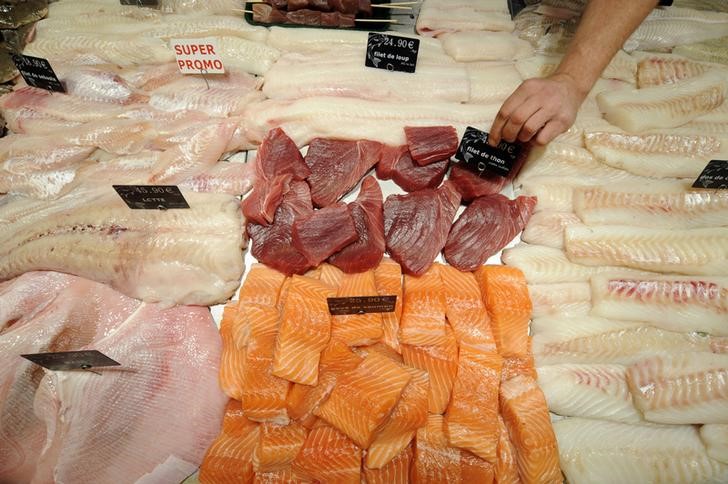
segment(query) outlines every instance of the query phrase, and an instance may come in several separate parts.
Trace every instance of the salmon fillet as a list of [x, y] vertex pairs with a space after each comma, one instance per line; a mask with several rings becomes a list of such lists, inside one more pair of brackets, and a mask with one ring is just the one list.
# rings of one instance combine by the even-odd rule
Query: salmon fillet
[[238, 348], [243, 349], [247, 346], [251, 339], [266, 334], [276, 334], [277, 332], [280, 315], [278, 310], [274, 307], [267, 306], [250, 303], [238, 304], [236, 317], [233, 319], [232, 332], [233, 341]]
[[326, 284], [332, 288], [336, 290], [340, 285], [344, 275], [343, 271], [336, 267], [328, 263], [320, 264], [320, 272], [319, 279], [322, 283]]
[[238, 299], [239, 305], [250, 304], [255, 304], [270, 307], [275, 306], [279, 298], [280, 290], [286, 277], [285, 275], [263, 264], [258, 263], [251, 265], [247, 275], [241, 287]]
[[260, 424], [258, 441], [252, 457], [253, 467], [256, 474], [288, 470], [291, 464], [306, 440], [308, 430], [300, 424], [294, 422], [284, 426], [268, 423]]
[[284, 470], [261, 473], [256, 473], [252, 484], [300, 484], [311, 483], [312, 481], [297, 474], [290, 469], [286, 469]]
[[314, 413], [341, 431], [355, 442], [360, 448], [368, 448], [373, 440], [377, 429], [387, 418], [398, 401], [405, 387], [412, 378], [411, 374], [388, 358], [376, 353], [370, 353], [359, 366], [339, 377], [330, 396]]
[[563, 479], [560, 468], [558, 448], [545, 397], [534, 379], [526, 376], [518, 376], [501, 384], [500, 397], [501, 412], [511, 441], [517, 452], [516, 459], [520, 478], [523, 483], [562, 483]]
[[524, 275], [520, 270], [506, 266], [482, 266], [475, 273], [478, 280], [491, 323], [493, 333], [499, 353], [504, 356], [529, 353], [528, 327], [532, 311], [532, 307]]
[[457, 342], [452, 330], [446, 325], [446, 339], [443, 344], [427, 346], [419, 346], [401, 345], [402, 356], [406, 364], [428, 372], [430, 381], [430, 390], [428, 398], [428, 409], [430, 413], [441, 414], [445, 412], [450, 398], [457, 371], [458, 361], [458, 351]]
[[402, 275], [401, 268], [397, 262], [385, 257], [374, 270], [376, 288], [379, 295], [396, 296], [395, 311], [390, 313], [382, 313], [383, 334], [382, 341], [400, 353], [400, 349], [398, 335], [403, 304]]
[[303, 446], [296, 457], [292, 465], [293, 471], [298, 474], [317, 481], [329, 483], [354, 484], [360, 484], [361, 460], [361, 449], [345, 435], [333, 427], [325, 424], [317, 424], [309, 433]]
[[222, 347], [219, 377], [219, 384], [221, 389], [231, 398], [240, 399], [242, 394], [243, 378], [242, 370], [245, 358], [245, 350], [237, 347], [233, 336], [235, 320], [238, 316], [237, 305], [234, 303], [228, 303], [223, 310], [223, 317], [220, 326], [220, 334], [222, 341]]
[[287, 413], [286, 398], [290, 385], [289, 381], [273, 375], [273, 353], [277, 335], [268, 333], [251, 340], [247, 346], [245, 361], [243, 367], [243, 384], [241, 396], [241, 404], [246, 415], [252, 420], [264, 422], [273, 422], [287, 425], [289, 418]]
[[273, 374], [293, 382], [313, 385], [317, 383], [320, 354], [329, 342], [331, 325], [327, 302], [327, 298], [335, 296], [335, 291], [322, 282], [301, 276], [294, 275], [287, 289], [286, 299], [283, 307], [273, 361]]
[[367, 484], [409, 484], [410, 468], [413, 456], [413, 450], [412, 445], [408, 445], [388, 463], [379, 469], [371, 469], [367, 467], [363, 467], [364, 476]]
[[244, 415], [239, 402], [235, 400], [230, 400], [227, 405], [224, 418], [222, 431], [209, 448], [200, 467], [199, 479], [201, 484], [230, 484], [249, 483], [253, 482], [254, 473], [251, 459], [258, 439], [259, 425], [247, 419]]
[[501, 415], [499, 415], [497, 420], [498, 424], [498, 436], [499, 438], [497, 450], [497, 459], [495, 467], [495, 481], [499, 484], [517, 484], [521, 483], [518, 471], [518, 466], [516, 458], [516, 450], [509, 438], [508, 431]]
[[[371, 344], [379, 340], [383, 336], [382, 325], [382, 315], [378, 313], [367, 313], [363, 314], [341, 315], [331, 316], [331, 339], [345, 342], [351, 346], [358, 346]], [[353, 274], [344, 274], [339, 286], [336, 297], [378, 296], [373, 270], [361, 273]]]
[[[523, 375], [537, 380], [537, 374], [535, 368], [535, 364], [533, 356], [530, 352], [528, 354], [518, 355], [512, 355], [506, 356], [503, 360], [503, 366], [501, 374], [501, 381], [506, 381], [516, 376]], [[531, 347], [529, 337], [529, 348]]]
[[422, 276], [414, 276], [404, 275], [404, 303], [402, 317], [400, 323], [399, 340], [401, 344], [416, 345], [432, 345], [441, 344], [446, 338], [446, 321], [445, 317], [446, 305], [442, 281], [439, 274], [440, 270], [440, 264], [434, 263]]
[[498, 390], [501, 376], [502, 358], [496, 353], [488, 353], [464, 345], [460, 350], [457, 376], [454, 385], [452, 395], [445, 418], [446, 429], [450, 445], [469, 450], [486, 461], [495, 464], [497, 459], [498, 431], [497, 418], [499, 410], [499, 397]]

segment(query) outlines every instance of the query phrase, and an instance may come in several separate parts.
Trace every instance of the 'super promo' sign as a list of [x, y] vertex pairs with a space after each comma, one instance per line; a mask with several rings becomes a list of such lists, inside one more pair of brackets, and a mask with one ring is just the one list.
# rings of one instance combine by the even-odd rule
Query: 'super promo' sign
[[173, 40], [171, 44], [176, 56], [178, 66], [182, 74], [225, 74], [223, 63], [218, 53], [218, 48], [214, 39], [210, 38], [204, 39], [183, 39]]

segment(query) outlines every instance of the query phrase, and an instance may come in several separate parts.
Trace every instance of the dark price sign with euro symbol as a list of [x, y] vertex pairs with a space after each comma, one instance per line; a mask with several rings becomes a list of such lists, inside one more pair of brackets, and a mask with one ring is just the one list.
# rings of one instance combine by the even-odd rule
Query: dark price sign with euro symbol
[[12, 53], [10, 55], [14, 63], [28, 86], [34, 87], [53, 92], [65, 93], [65, 89], [55, 73], [47, 59]]
[[113, 185], [113, 187], [130, 209], [145, 209], [149, 210], [158, 209], [164, 210], [171, 209], [189, 209], [190, 207], [177, 186], [169, 185]]
[[387, 70], [411, 73], [415, 73], [419, 48], [419, 39], [376, 33], [369, 33], [366, 55], [365, 66], [375, 68]]
[[460, 163], [464, 167], [480, 176], [499, 175], [504, 177], [508, 176], [520, 154], [522, 146], [514, 143], [502, 142], [495, 148], [488, 144], [488, 133], [469, 126], [464, 134], [455, 157]]

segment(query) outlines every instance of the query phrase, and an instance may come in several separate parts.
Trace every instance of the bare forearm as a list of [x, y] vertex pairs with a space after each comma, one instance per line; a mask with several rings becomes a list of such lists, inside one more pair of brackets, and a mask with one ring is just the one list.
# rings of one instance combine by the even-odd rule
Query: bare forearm
[[658, 0], [591, 0], [585, 10], [574, 38], [556, 73], [570, 77], [584, 96], [589, 92], [613, 57], [633, 32], [656, 6]]

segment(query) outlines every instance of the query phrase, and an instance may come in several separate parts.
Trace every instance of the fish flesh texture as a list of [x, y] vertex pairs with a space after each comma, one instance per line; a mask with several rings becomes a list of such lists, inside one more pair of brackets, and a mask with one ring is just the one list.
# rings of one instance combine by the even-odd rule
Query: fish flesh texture
[[377, 178], [381, 180], [391, 180], [393, 174], [395, 165], [399, 161], [401, 157], [408, 153], [408, 145], [394, 146], [382, 145], [382, 149], [380, 159], [375, 166]]
[[570, 225], [583, 223], [578, 216], [572, 212], [560, 212], [544, 210], [534, 213], [525, 228], [521, 236], [522, 241], [530, 244], [546, 246], [559, 249], [563, 249], [565, 228]]
[[383, 198], [381, 188], [374, 177], [368, 176], [362, 182], [360, 190], [356, 200], [347, 206], [353, 219], [358, 238], [353, 242], [328, 258], [328, 262], [347, 273], [362, 272], [373, 269], [379, 265], [382, 260], [385, 249], [383, 206]]
[[[550, 76], [556, 71], [562, 59], [562, 55], [541, 55], [537, 54], [516, 60], [515, 66], [523, 80], [534, 78], [541, 78]], [[619, 50], [602, 73], [601, 77], [605, 79], [613, 79], [635, 84], [638, 68], [638, 63], [636, 59], [628, 54], [624, 50]]]
[[466, 168], [453, 164], [451, 167], [448, 179], [455, 187], [460, 194], [464, 202], [468, 202], [480, 197], [484, 197], [500, 193], [505, 187], [515, 176], [513, 170], [507, 178], [496, 174], [483, 173], [484, 177], [479, 175]]
[[568, 213], [573, 211], [573, 191], [576, 186], [588, 186], [594, 183], [588, 179], [577, 177], [563, 177], [535, 176], [519, 183], [520, 190], [516, 191], [519, 195], [524, 196], [534, 197], [538, 200], [535, 209], [536, 213], [543, 211]]
[[0, 334], [25, 319], [34, 317], [37, 311], [41, 310], [54, 300], [57, 294], [71, 284], [75, 279], [71, 276], [61, 273], [37, 271], [39, 272], [28, 272], [14, 279], [0, 283], [0, 295], [3, 305], [0, 309]]
[[152, 26], [143, 32], [141, 36], [165, 39], [194, 38], [218, 36], [238, 37], [260, 43], [265, 43], [268, 36], [268, 31], [265, 27], [251, 25], [245, 22], [240, 22], [240, 18], [233, 15], [196, 16], [179, 16], [167, 15], [160, 18], [160, 24]]
[[124, 110], [123, 106], [101, 102], [88, 101], [77, 97], [59, 93], [55, 93], [32, 87], [22, 87], [0, 97], [0, 111], [5, 118], [14, 117], [20, 112], [31, 109], [41, 113], [45, 116], [63, 120], [83, 123], [91, 121], [96, 121], [118, 115]]
[[260, 142], [269, 130], [276, 127], [282, 127], [299, 147], [307, 144], [316, 137], [346, 140], [371, 140], [394, 146], [406, 145], [403, 127], [408, 126], [428, 126], [451, 125], [457, 129], [460, 138], [468, 126], [490, 126], [500, 106], [495, 104], [477, 105], [437, 102], [410, 102], [406, 103], [365, 100], [355, 98], [318, 96], [296, 100], [266, 100], [249, 106], [245, 113], [246, 136], [253, 142]]
[[647, 87], [665, 84], [672, 84], [678, 82], [683, 79], [691, 78], [702, 74], [711, 69], [717, 67], [709, 64], [697, 62], [678, 56], [653, 54], [645, 57], [639, 61], [637, 75], [637, 86], [641, 89]]
[[224, 88], [212, 86], [208, 89], [202, 82], [195, 86], [183, 87], [173, 83], [152, 93], [149, 102], [150, 106], [161, 111], [169, 112], [180, 111], [196, 111], [204, 113], [212, 117], [228, 117], [242, 114], [249, 104], [266, 99], [260, 91], [255, 91], [248, 88]]
[[204, 14], [209, 15], [215, 15], [219, 14], [228, 15], [234, 15], [235, 12], [239, 12], [244, 7], [244, 3], [240, 0], [162, 0], [160, 3], [160, 12], [170, 13], [194, 15]]
[[[435, 190], [429, 189], [422, 190], [405, 195], [390, 195], [384, 202], [384, 222], [386, 245], [390, 256], [401, 265], [404, 273], [415, 275], [421, 275], [429, 268], [446, 243], [448, 234], [460, 202], [460, 196], [449, 182], [445, 182], [441, 187]], [[411, 217], [414, 212], [418, 217]]]
[[420, 35], [437, 37], [445, 33], [465, 31], [495, 31], [512, 32], [515, 26], [508, 11], [506, 3], [498, 1], [498, 5], [492, 5], [492, 2], [467, 2], [461, 1], [453, 3], [428, 1], [421, 7], [416, 24], [416, 30]]
[[521, 244], [515, 247], [505, 249], [501, 257], [504, 264], [516, 267], [523, 272], [529, 284], [549, 284], [579, 282], [589, 282], [593, 276], [602, 275], [609, 277], [625, 277], [645, 275], [650, 273], [620, 267], [600, 266], [588, 266], [572, 263], [567, 257], [564, 251], [557, 248], [526, 244]]
[[629, 132], [642, 132], [652, 129], [677, 127], [711, 111], [723, 103], [728, 93], [728, 83], [724, 73], [717, 71], [709, 71], [704, 74], [668, 85], [655, 86], [642, 89], [625, 89], [601, 92], [597, 97], [597, 101], [607, 121]]
[[290, 465], [305, 442], [309, 430], [296, 422], [283, 426], [270, 423], [264, 423], [259, 426], [260, 436], [252, 457], [253, 468], [257, 475], [281, 471], [290, 470]]
[[355, 226], [353, 217], [346, 204], [340, 202], [325, 207], [308, 214], [297, 217], [292, 226], [292, 241], [295, 249], [305, 256], [310, 266], [315, 267], [332, 255], [358, 239], [358, 234]]
[[528, 289], [533, 305], [533, 317], [556, 316], [572, 317], [581, 316], [586, 316], [591, 311], [591, 291], [588, 282], [570, 282], [568, 283], [542, 284], [529, 284]]
[[728, 307], [728, 278], [705, 278], [673, 276], [656, 276], [610, 277], [605, 275], [592, 278], [592, 295], [594, 306], [593, 313], [603, 317], [619, 319], [637, 319], [668, 330], [677, 331], [698, 331], [720, 336], [728, 336], [728, 329], [725, 324]]
[[383, 295], [396, 296], [395, 308], [393, 312], [386, 313], [382, 313], [383, 335], [382, 342], [392, 348], [399, 353], [401, 352], [398, 337], [400, 321], [402, 313], [403, 303], [402, 275], [400, 266], [390, 258], [384, 257], [374, 271], [375, 277], [375, 283], [379, 296]]
[[117, 194], [105, 189], [73, 193], [58, 199], [53, 203], [15, 198], [3, 200], [0, 210], [5, 229], [0, 240], [0, 279], [5, 280], [31, 270], [58, 270], [106, 283], [125, 294], [150, 302], [205, 305], [219, 303], [228, 299], [238, 286], [243, 270], [241, 251], [243, 244], [239, 202], [232, 196], [219, 194], [183, 193], [191, 208], [187, 210], [156, 211], [152, 210], [131, 211]]
[[438, 161], [447, 160], [454, 156], [457, 150], [459, 142], [457, 135], [457, 131], [451, 126], [434, 126], [430, 127], [405, 127], [404, 129], [407, 140], [408, 149], [413, 160], [420, 166], [425, 166]]
[[637, 408], [643, 413], [646, 420], [657, 423], [674, 424], [728, 424], [728, 415], [725, 411], [728, 394], [728, 355], [709, 353], [683, 353], [674, 356], [658, 355], [635, 363], [627, 368], [627, 379]]
[[536, 204], [536, 198], [520, 197], [512, 201], [501, 195], [497, 194], [478, 198], [472, 201], [452, 226], [443, 250], [447, 262], [462, 271], [473, 271], [482, 265], [492, 256], [501, 250], [517, 236], [527, 224]]
[[467, 102], [473, 104], [485, 104], [502, 103], [521, 84], [521, 79], [518, 73], [513, 66], [509, 64], [499, 65], [494, 65], [490, 62], [472, 62], [465, 65], [469, 83], [469, 94]]
[[728, 228], [714, 228], [679, 230], [610, 225], [608, 226], [571, 226], [566, 228], [565, 237], [565, 248], [569, 259], [573, 262], [588, 265], [615, 265], [656, 272], [677, 273], [692, 275], [723, 275], [728, 271]]
[[67, 94], [90, 101], [103, 102], [126, 105], [145, 102], [149, 99], [146, 94], [139, 92], [131, 86], [120, 76], [111, 69], [104, 69], [88, 66], [65, 69], [55, 68], [56, 72], [64, 86]]
[[369, 484], [406, 484], [409, 482], [410, 468], [413, 457], [413, 450], [411, 444], [404, 448], [398, 455], [387, 464], [381, 468], [377, 469], [371, 469], [366, 466], [363, 467], [364, 479]]
[[191, 176], [177, 184], [182, 189], [196, 192], [219, 193], [223, 193], [240, 196], [247, 194], [252, 188], [254, 178], [253, 171], [250, 164], [234, 162], [219, 162], [201, 173]]
[[632, 135], [634, 134], [595, 131], [583, 133], [586, 147], [602, 162], [610, 166], [639, 176], [663, 178], [695, 178], [701, 173], [707, 162], [728, 154], [728, 139], [708, 134], [704, 135], [658, 134]]
[[723, 463], [728, 465], [728, 425], [724, 424], [710, 424], [706, 425], [703, 425], [700, 430], [700, 436], [703, 443], [705, 444], [707, 453], [710, 457]]
[[445, 52], [458, 62], [489, 61], [512, 61], [531, 56], [534, 50], [529, 43], [509, 33], [503, 32], [471, 31], [442, 34], [439, 38], [442, 42]]
[[591, 483], [659, 482], [721, 482], [728, 478], [728, 466], [709, 458], [699, 437], [697, 429], [691, 426], [672, 426], [640, 425], [581, 418], [569, 418], [554, 422], [554, 430], [558, 442], [561, 466], [568, 482]]
[[417, 277], [409, 275], [404, 276], [403, 290], [405, 298], [401, 320], [399, 338], [402, 343], [419, 346], [439, 344], [447, 341], [448, 334], [446, 320], [446, 304], [445, 291], [443, 286], [444, 282], [440, 276], [440, 263], [435, 263], [423, 274]]
[[693, 189], [690, 181], [657, 180], [644, 184], [626, 184], [604, 186], [578, 187], [574, 188], [574, 211], [588, 225], [598, 225], [623, 224], [645, 227], [668, 228], [674, 229], [719, 227], [728, 225], [728, 194], [718, 190], [703, 190]]
[[624, 45], [624, 50], [658, 51], [671, 48], [678, 45], [687, 44], [719, 38], [728, 35], [728, 14], [720, 12], [712, 12], [700, 11], [687, 8], [668, 7], [654, 10], [626, 41]]
[[613, 364], [560, 364], [538, 367], [538, 383], [545, 395], [550, 411], [562, 416], [592, 418], [628, 423], [638, 423], [644, 421], [635, 407], [627, 382], [625, 366]]
[[245, 72], [261, 76], [265, 74], [278, 59], [281, 53], [278, 50], [265, 44], [238, 37], [228, 36], [213, 37], [217, 45], [220, 57], [227, 68]]
[[[350, 346], [367, 346], [367, 350], [374, 348], [383, 335], [382, 320], [381, 313], [364, 313], [360, 314], [333, 315], [331, 322], [331, 341], [342, 342]], [[344, 274], [338, 286], [336, 297], [356, 297], [363, 296], [374, 297], [378, 295], [373, 271], [365, 271], [353, 274]], [[389, 350], [386, 346], [381, 347]], [[400, 359], [397, 354], [396, 360]]]
[[612, 364], [629, 365], [648, 357], [656, 355], [670, 355], [695, 352], [705, 352], [726, 353], [726, 339], [697, 333], [679, 333], [656, 328], [645, 323], [611, 320], [594, 317], [557, 317], [535, 318], [531, 325], [533, 336], [533, 349], [536, 362], [539, 367], [564, 363], [597, 364]]
[[315, 427], [310, 431], [304, 444], [292, 464], [292, 471], [296, 474], [312, 481], [352, 483], [360, 483], [362, 450], [343, 433], [335, 428], [324, 423], [317, 423]]
[[304, 159], [311, 173], [307, 180], [311, 189], [311, 197], [315, 206], [324, 207], [336, 203], [342, 196], [351, 191], [367, 172], [378, 162], [381, 152], [381, 144], [366, 140], [350, 141], [318, 138], [311, 141]]
[[676, 46], [672, 52], [676, 54], [700, 61], [710, 62], [724, 64], [728, 64], [728, 49], [725, 47], [728, 36], [715, 39]]
[[392, 168], [391, 174], [391, 178], [399, 187], [408, 192], [413, 192], [425, 189], [434, 189], [441, 185], [449, 167], [449, 161], [446, 159], [423, 166], [418, 165], [413, 159], [409, 151], [402, 151]]

